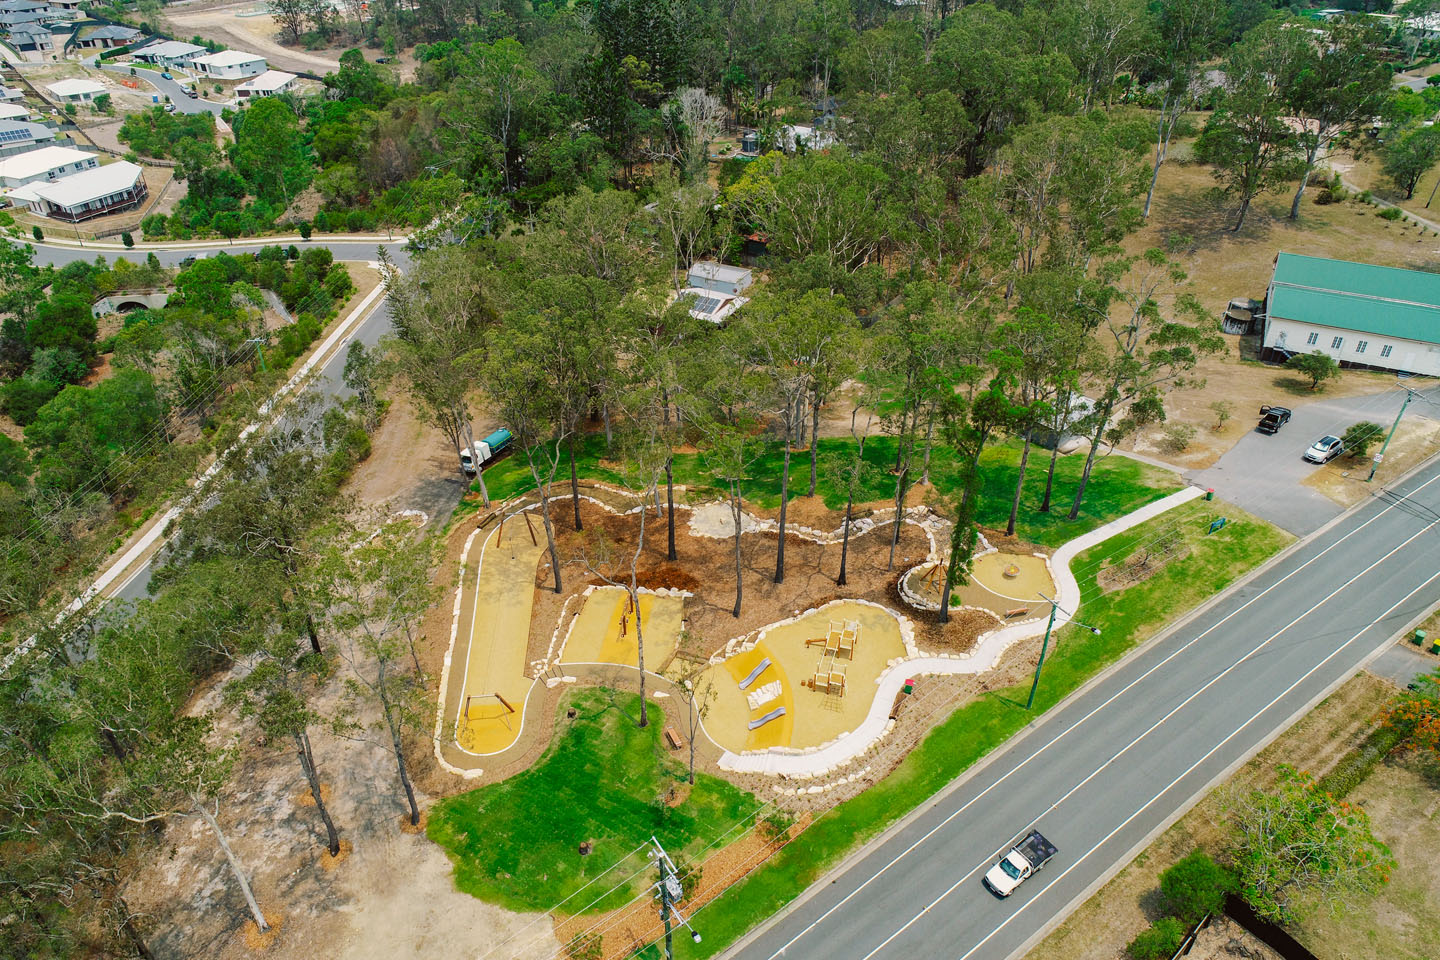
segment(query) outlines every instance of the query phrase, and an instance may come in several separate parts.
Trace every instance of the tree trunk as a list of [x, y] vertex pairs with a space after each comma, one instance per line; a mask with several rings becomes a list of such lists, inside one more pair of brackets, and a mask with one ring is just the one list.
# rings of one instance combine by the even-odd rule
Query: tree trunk
[[1057, 431], [1049, 463], [1044, 496], [1039, 511], [1046, 514], [1050, 511], [1054, 476], [1058, 458], [1058, 446], [1060, 439]]
[[673, 456], [666, 459], [667, 505], [667, 532], [668, 536], [667, 559], [672, 562], [677, 560], [675, 536], [674, 502], [673, 497]]
[[808, 496], [815, 496], [817, 487], [818, 457], [818, 432], [820, 416], [821, 402], [819, 391], [813, 393], [812, 409], [810, 473], [808, 491]]
[[778, 542], [776, 567], [774, 577], [774, 583], [779, 584], [783, 583], [784, 577], [785, 543], [785, 535], [788, 500], [788, 486], [791, 452], [791, 443], [790, 432], [787, 426], [782, 472], [781, 504], [778, 522]]
[[1319, 146], [1318, 141], [1307, 150], [1305, 167], [1297, 189], [1293, 197], [1289, 215], [1289, 219], [1293, 221], [1298, 220], [1302, 198], [1308, 184], [1308, 179], [1314, 169]]
[[583, 530], [580, 508], [580, 498], [578, 484], [578, 477], [574, 447], [573, 436], [571, 441], [568, 445], [570, 474], [572, 491], [572, 497], [574, 528], [577, 532]]
[[154, 955], [133, 921], [133, 915], [124, 896], [117, 895], [115, 901], [121, 915], [120, 929], [129, 941], [137, 956], [146, 960], [155, 960]]
[[340, 853], [338, 833], [323, 798], [307, 730], [302, 729], [292, 734], [296, 745], [297, 755], [317, 810], [325, 826], [327, 837], [327, 849], [332, 858]]
[[900, 472], [908, 421], [909, 413], [909, 406], [908, 401], [902, 408], [902, 418], [898, 435], [897, 449], [893, 471], [897, 473]]
[[1027, 429], [1024, 435], [1022, 449], [1022, 456], [1020, 461], [1017, 480], [1006, 530], [1006, 536], [1013, 536], [1015, 531], [1018, 513], [1031, 445], [1032, 430]]
[[646, 679], [644, 665], [644, 648], [642, 619], [640, 609], [640, 600], [636, 578], [636, 568], [644, 548], [645, 522], [645, 512], [642, 500], [642, 507], [640, 511], [636, 551], [633, 558], [631, 568], [631, 580], [628, 590], [629, 597], [635, 617], [637, 652], [637, 668], [639, 677], [640, 714], [638, 727], [645, 728], [648, 724], [648, 716], [646, 698]]
[[1113, 408], [1107, 404], [1104, 413], [1099, 422], [1092, 440], [1085, 464], [1071, 509], [1068, 515], [1068, 519], [1073, 520], [1077, 519], [1079, 511], [1103, 434]]
[[1162, 108], [1157, 123], [1157, 139], [1155, 159], [1151, 180], [1143, 210], [1143, 218], [1148, 220], [1150, 213], [1156, 186], [1160, 169], [1166, 158], [1169, 137], [1166, 131], [1167, 126], [1166, 121], [1170, 108], [1170, 100], [1168, 95], [1162, 104]]
[[1233, 233], [1238, 233], [1242, 228], [1248, 212], [1251, 202], [1251, 197], [1244, 197], [1240, 206], [1237, 220], [1231, 231]]
[[836, 582], [837, 586], [846, 586], [846, 570], [851, 519], [852, 518], [854, 497], [853, 488], [847, 499], [847, 506], [843, 526], [842, 545], [839, 572]]
[[393, 707], [384, 691], [383, 663], [381, 667], [380, 699], [386, 722], [391, 735], [393, 751], [397, 766], [397, 771], [410, 811], [409, 821], [412, 826], [419, 826], [420, 815], [403, 750], [401, 732]]
[[602, 415], [605, 437], [606, 450], [609, 451], [612, 443], [612, 430], [610, 417], [608, 407], [608, 402], [602, 404]]
[[547, 545], [552, 567], [554, 586], [554, 591], [557, 595], [562, 592], [561, 578], [557, 551], [552, 523], [548, 508], [548, 499], [547, 492], [540, 479], [532, 454], [527, 451], [527, 457], [539, 497], [542, 510], [542, 519], [547, 538]]
[[908, 468], [908, 464], [897, 477], [894, 519], [887, 566], [887, 570], [893, 570], [895, 553], [898, 542], [903, 514]]
[[305, 617], [306, 630], [313, 653], [320, 654], [322, 651], [312, 613], [307, 611]]
[[929, 484], [930, 480], [930, 462], [933, 443], [933, 431], [935, 420], [933, 413], [927, 420], [927, 429], [922, 466], [922, 484]]
[[484, 465], [480, 462], [476, 453], [472, 427], [467, 415], [457, 417], [459, 425], [457, 436], [463, 431], [463, 436], [471, 451], [473, 456], [477, 457], [475, 461], [475, 476], [479, 486], [482, 497], [482, 503], [485, 509], [489, 509], [491, 504], [486, 485], [483, 476]]
[[743, 584], [742, 579], [741, 528], [741, 501], [738, 481], [731, 481], [731, 510], [734, 523], [734, 551], [736, 570], [736, 597], [732, 615], [737, 619], [741, 613]]
[[198, 798], [191, 797], [192, 803], [211, 828], [224, 854], [260, 933], [269, 932], [270, 927], [259, 908], [243, 869], [215, 818]]

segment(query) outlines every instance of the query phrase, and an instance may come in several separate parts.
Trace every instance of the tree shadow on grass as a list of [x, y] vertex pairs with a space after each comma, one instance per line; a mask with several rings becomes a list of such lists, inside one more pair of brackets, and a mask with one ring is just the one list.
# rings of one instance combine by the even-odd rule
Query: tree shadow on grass
[[1165, 236], [1183, 239], [1187, 252], [1215, 249], [1234, 243], [1270, 243], [1278, 218], [1269, 207], [1274, 198], [1267, 195], [1254, 199], [1241, 231], [1237, 233], [1232, 230], [1238, 211], [1238, 204], [1217, 186], [1179, 188], [1157, 196], [1151, 219], [1164, 225]]
[[1318, 398], [1323, 396], [1323, 390], [1314, 389], [1309, 380], [1300, 377], [1280, 375], [1274, 379], [1274, 386], [1293, 396]]

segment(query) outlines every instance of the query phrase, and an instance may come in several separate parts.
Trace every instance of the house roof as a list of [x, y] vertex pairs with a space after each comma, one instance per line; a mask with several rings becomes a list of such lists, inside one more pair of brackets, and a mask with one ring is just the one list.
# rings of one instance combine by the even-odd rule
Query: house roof
[[30, 111], [26, 107], [19, 105], [0, 102], [0, 119], [16, 119], [28, 116]]
[[133, 55], [171, 59], [186, 57], [205, 51], [205, 47], [181, 41], [167, 40], [149, 44], [135, 51]]
[[74, 174], [51, 183], [38, 183], [19, 188], [60, 207], [70, 208], [109, 196], [134, 186], [142, 175], [142, 167], [127, 161], [118, 161], [111, 164]]
[[76, 78], [67, 78], [47, 85], [47, 89], [57, 96], [62, 97], [77, 96], [87, 94], [98, 95], [106, 92], [104, 85], [94, 81]]
[[57, 146], [50, 146], [0, 160], [0, 178], [8, 178], [21, 179], [46, 173], [51, 170], [91, 158], [92, 154], [77, 149]]
[[688, 271], [689, 275], [722, 282], [735, 283], [748, 279], [752, 273], [748, 268], [726, 265], [711, 261], [701, 261], [693, 264]]
[[272, 92], [283, 88], [296, 79], [297, 75], [282, 71], [268, 70], [236, 86], [236, 90], [268, 91]]
[[83, 39], [128, 39], [140, 36], [142, 32], [134, 28], [116, 25], [108, 25], [99, 28], [87, 34]]
[[49, 28], [38, 23], [21, 23], [12, 25], [8, 29], [9, 35], [13, 37], [32, 36], [51, 36], [52, 32]]
[[202, 63], [212, 67], [236, 66], [257, 61], [265, 62], [265, 56], [236, 50], [228, 50], [194, 58], [192, 62], [198, 64]]
[[0, 120], [0, 146], [27, 141], [34, 142], [54, 139], [55, 135], [52, 129], [41, 124], [17, 120]]
[[1292, 254], [1281, 252], [1277, 257], [1267, 310], [1270, 317], [1294, 320], [1371, 334], [1440, 344], [1440, 274]]

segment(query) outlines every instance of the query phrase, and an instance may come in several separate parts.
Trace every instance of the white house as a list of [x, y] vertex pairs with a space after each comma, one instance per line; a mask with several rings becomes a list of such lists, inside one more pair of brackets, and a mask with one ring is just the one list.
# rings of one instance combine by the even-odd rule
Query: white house
[[97, 158], [92, 154], [73, 148], [53, 146], [42, 148], [0, 160], [0, 182], [7, 188], [13, 189], [32, 183], [41, 181], [52, 182], [69, 175], [96, 168], [98, 164]]
[[261, 74], [236, 86], [235, 91], [239, 99], [256, 99], [286, 92], [293, 87], [297, 75], [281, 71], [268, 70]]
[[753, 282], [752, 272], [747, 268], [726, 265], [713, 261], [700, 261], [691, 265], [687, 273], [687, 282], [689, 287], [735, 296], [743, 293]]
[[206, 47], [181, 41], [165, 40], [152, 43], [132, 52], [133, 59], [158, 65], [167, 68], [189, 60], [198, 55], [204, 55], [207, 51]]
[[1322, 352], [1345, 366], [1357, 366], [1435, 376], [1440, 374], [1440, 274], [1283, 253], [1279, 253], [1267, 292], [1262, 331], [1262, 359], [1281, 361], [1297, 353]]
[[68, 176], [54, 182], [31, 183], [9, 192], [10, 199], [26, 203], [33, 212], [39, 215], [70, 222], [77, 222], [135, 206], [141, 203], [148, 192], [141, 167], [127, 161], [119, 161]]
[[18, 88], [4, 86], [0, 86], [0, 102], [11, 103], [23, 100], [25, 95], [23, 91]]
[[27, 117], [30, 113], [29, 109], [22, 105], [10, 103], [0, 103], [0, 120], [7, 119], [19, 119]]
[[267, 61], [263, 56], [235, 50], [228, 50], [217, 53], [189, 58], [189, 65], [200, 74], [222, 80], [233, 80], [258, 76], [267, 70]]
[[94, 97], [107, 93], [105, 86], [95, 81], [75, 78], [68, 78], [46, 85], [46, 89], [57, 99], [64, 102], [76, 103], [93, 101]]
[[691, 287], [681, 291], [677, 298], [687, 302], [690, 315], [697, 319], [706, 320], [717, 324], [721, 323], [747, 302], [749, 298], [703, 288]]

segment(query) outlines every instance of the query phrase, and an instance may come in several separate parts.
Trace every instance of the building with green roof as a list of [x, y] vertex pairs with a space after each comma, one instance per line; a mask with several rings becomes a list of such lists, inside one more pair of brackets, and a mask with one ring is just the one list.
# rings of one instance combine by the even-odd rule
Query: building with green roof
[[1440, 274], [1285, 253], [1278, 254], [1266, 297], [1262, 331], [1262, 359], [1282, 361], [1295, 353], [1322, 352], [1346, 366], [1359, 366], [1429, 375], [1440, 375]]

